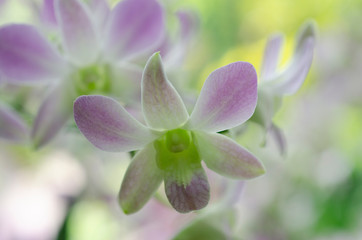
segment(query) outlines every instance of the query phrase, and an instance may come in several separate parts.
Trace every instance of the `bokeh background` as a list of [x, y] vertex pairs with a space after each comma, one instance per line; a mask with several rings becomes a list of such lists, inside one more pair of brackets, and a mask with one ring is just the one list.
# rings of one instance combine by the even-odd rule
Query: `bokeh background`
[[[187, 51], [186, 61], [179, 67], [186, 73], [185, 84], [191, 89], [200, 90], [203, 82], [214, 69], [235, 61], [249, 61], [259, 70], [266, 41], [270, 34], [281, 31], [286, 37], [282, 63], [286, 63], [293, 51], [297, 30], [307, 20], [314, 20], [318, 28], [313, 64], [305, 82], [297, 94], [284, 98], [282, 107], [273, 120], [284, 132], [287, 142], [287, 153], [281, 155], [272, 139], [267, 138], [264, 147], [262, 130], [251, 124], [244, 135], [238, 140], [260, 158], [266, 166], [267, 174], [244, 184], [211, 176], [212, 199], [208, 207], [199, 213], [183, 215], [176, 212], [164, 203], [162, 191], [139, 212], [130, 216], [123, 214], [117, 204], [116, 197], [125, 170], [130, 160], [129, 155], [122, 153], [105, 153], [95, 149], [74, 129], [65, 130], [59, 138], [44, 149], [36, 151], [30, 147], [0, 140], [0, 239], [45, 239], [99, 240], [110, 239], [171, 239], [185, 229], [176, 239], [218, 239], [275, 240], [292, 239], [335, 240], [362, 239], [362, 5], [362, 0], [296, 0], [261, 0], [257, 1], [235, 0], [182, 1], [172, 0], [161, 0], [167, 12], [170, 32], [175, 25], [174, 13], [181, 9], [192, 9], [199, 17], [199, 29]], [[24, 0], [1, 0], [0, 5], [0, 25], [15, 22], [36, 23], [36, 1]], [[235, 200], [232, 208], [223, 204], [223, 187], [238, 184], [241, 189]], [[113, 5], [118, 1], [109, 1]], [[5, 100], [10, 98], [1, 96]]]

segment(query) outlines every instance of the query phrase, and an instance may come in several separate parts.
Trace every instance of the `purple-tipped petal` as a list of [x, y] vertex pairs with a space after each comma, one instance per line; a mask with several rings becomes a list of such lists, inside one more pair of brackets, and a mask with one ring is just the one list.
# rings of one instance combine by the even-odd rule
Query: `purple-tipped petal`
[[12, 141], [20, 142], [25, 141], [28, 137], [28, 128], [24, 121], [18, 115], [18, 114], [9, 108], [1, 104], [0, 105], [0, 138], [3, 138]]
[[174, 39], [169, 36], [165, 37], [162, 43], [157, 49], [160, 53], [163, 59], [165, 64], [165, 68], [169, 70], [172, 69], [178, 69], [181, 63], [184, 59], [189, 49], [192, 39], [193, 41], [199, 27], [199, 20], [194, 12], [190, 11], [178, 11], [177, 14], [179, 25], [175, 39]]
[[54, 87], [49, 93], [41, 105], [34, 122], [32, 131], [31, 136], [33, 144], [37, 149], [43, 146], [53, 139], [65, 124], [70, 118], [72, 114], [72, 107], [75, 96], [71, 87], [64, 82], [62, 84], [54, 86]]
[[176, 173], [175, 175], [175, 170], [170, 172], [166, 171], [164, 176], [165, 186], [165, 191], [168, 199], [171, 204], [178, 212], [183, 213], [187, 213], [191, 211], [198, 210], [204, 207], [208, 204], [210, 197], [210, 189], [208, 181], [205, 172], [200, 165], [194, 169], [188, 169], [192, 171], [192, 176], [189, 182], [185, 183], [178, 181]]
[[221, 175], [232, 178], [241, 179], [252, 179], [265, 173], [264, 167], [260, 161], [248, 151], [230, 138], [220, 134], [200, 132], [194, 132], [197, 142], [197, 147], [201, 157], [204, 161], [209, 169], [210, 169]]
[[106, 39], [104, 47], [109, 60], [118, 60], [118, 59], [140, 54], [157, 46], [164, 36], [164, 13], [162, 8], [156, 0], [124, 0], [117, 4], [109, 17], [105, 35]]
[[304, 81], [309, 71], [312, 61], [315, 42], [315, 37], [316, 33], [314, 22], [308, 22], [301, 27], [299, 32], [294, 55], [289, 64], [286, 68], [277, 75], [275, 75], [273, 79], [267, 83], [267, 88], [271, 89], [275, 93], [281, 95], [292, 95], [300, 88]]
[[170, 82], [168, 81], [163, 68], [161, 58], [159, 53], [155, 53], [149, 59], [144, 70], [142, 82], [142, 107], [147, 124], [153, 128], [158, 129], [173, 129], [179, 127], [188, 120], [188, 114], [186, 108], [180, 96]]
[[93, 95], [95, 96], [82, 96], [76, 99], [74, 103], [74, 115], [75, 121], [79, 129], [88, 140], [94, 145], [102, 150], [114, 152], [138, 150], [154, 139], [155, 137], [149, 130], [134, 118], [116, 101], [108, 97]]
[[280, 59], [281, 48], [283, 43], [284, 37], [280, 34], [275, 34], [270, 37], [267, 42], [264, 53], [260, 77], [263, 81], [267, 81], [273, 79], [273, 78], [277, 73], [277, 69]]
[[71, 59], [80, 65], [84, 66], [95, 61], [98, 55], [99, 42], [97, 36], [96, 30], [91, 18], [91, 15], [82, 1], [74, 0], [55, 0], [55, 8], [57, 20], [61, 31], [64, 46]]
[[43, 4], [41, 12], [41, 17], [42, 21], [43, 21], [48, 24], [51, 25], [55, 26], [57, 24], [54, 7], [54, 0], [43, 0]]
[[17, 84], [27, 84], [49, 82], [62, 78], [67, 70], [65, 62], [57, 52], [36, 29], [31, 26], [22, 24], [12, 24], [0, 28], [0, 74], [4, 81]]
[[144, 206], [156, 191], [160, 185], [163, 179], [163, 175], [162, 171], [158, 169], [155, 158], [156, 153], [152, 144], [150, 144], [144, 148], [144, 149], [137, 153], [128, 168], [124, 177], [121, 188], [119, 194], [119, 201], [121, 206], [123, 210], [126, 214], [130, 214], [136, 212]]
[[188, 127], [193, 129], [216, 132], [232, 128], [241, 124], [251, 117], [255, 109], [257, 101], [257, 76], [254, 68], [250, 63], [244, 62], [236, 62], [220, 68], [212, 72], [206, 80], [200, 94], [190, 118], [190, 121]]
[[269, 83], [272, 83], [271, 88], [274, 92], [280, 95], [291, 95], [295, 93], [300, 88], [304, 81], [309, 71], [310, 67], [312, 63], [314, 47], [314, 39], [311, 37], [306, 39], [304, 43], [301, 47], [296, 53], [293, 59], [290, 64], [285, 71], [281, 73], [279, 77], [274, 81]]

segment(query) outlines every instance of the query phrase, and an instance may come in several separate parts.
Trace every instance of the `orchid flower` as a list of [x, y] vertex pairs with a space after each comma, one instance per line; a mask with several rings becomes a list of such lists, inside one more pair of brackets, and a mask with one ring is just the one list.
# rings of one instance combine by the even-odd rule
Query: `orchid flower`
[[28, 127], [22, 118], [14, 111], [8, 107], [3, 104], [0, 103], [0, 138], [15, 142], [23, 142], [27, 140], [29, 134]]
[[285, 151], [285, 141], [282, 133], [276, 125], [272, 121], [273, 116], [278, 110], [281, 104], [281, 101], [284, 96], [291, 95], [298, 91], [305, 79], [309, 71], [312, 61], [315, 42], [315, 31], [313, 22], [308, 22], [300, 28], [294, 54], [288, 65], [282, 70], [277, 70], [283, 41], [283, 36], [279, 34], [272, 35], [269, 39], [266, 46], [263, 59], [260, 77], [261, 79], [258, 91], [258, 103], [254, 114], [251, 120], [260, 124], [275, 137], [282, 153]]
[[95, 146], [103, 150], [115, 152], [140, 150], [134, 157], [126, 172], [119, 194], [119, 201], [123, 211], [127, 214], [133, 213], [142, 208], [158, 188], [163, 180], [167, 198], [171, 204], [178, 212], [185, 213], [205, 207], [209, 200], [209, 184], [201, 163], [202, 159], [210, 169], [224, 176], [240, 179], [248, 179], [256, 177], [264, 173], [264, 167], [257, 158], [230, 138], [216, 133], [236, 126], [246, 121], [254, 112], [257, 100], [257, 77], [254, 67], [246, 62], [235, 62], [216, 70], [209, 75], [202, 90], [190, 117], [181, 98], [166, 76], [159, 53], [155, 53], [149, 59], [144, 69], [141, 87], [143, 115], [147, 126], [143, 125], [134, 118], [117, 102], [108, 97], [96, 95], [79, 97], [74, 103], [74, 116], [77, 126], [86, 138]]
[[[123, 90], [125, 94], [132, 91], [127, 87], [127, 80], [141, 79], [142, 69], [131, 67], [124, 63], [129, 59], [153, 48], [163, 39], [164, 25], [164, 19], [162, 7], [154, 0], [126, 0], [118, 3], [111, 12], [103, 0], [94, 0], [90, 2], [97, 7], [90, 9], [82, 0], [54, 0], [54, 19], [61, 35], [61, 43], [57, 50], [37, 29], [32, 26], [21, 24], [13, 24], [5, 26], [0, 29], [0, 76], [9, 83], [26, 85], [38, 83], [53, 83], [54, 85], [42, 104], [36, 117], [31, 134], [34, 145], [38, 147], [46, 143], [55, 136], [72, 114], [72, 104], [75, 98], [80, 95], [95, 93], [105, 93], [109, 94]], [[46, 10], [50, 12], [53, 5], [48, 4]]]

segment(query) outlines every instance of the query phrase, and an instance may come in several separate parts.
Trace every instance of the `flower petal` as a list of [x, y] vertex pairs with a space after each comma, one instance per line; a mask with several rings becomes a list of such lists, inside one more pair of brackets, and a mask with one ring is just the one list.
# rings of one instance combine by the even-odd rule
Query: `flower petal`
[[158, 129], [173, 129], [178, 127], [188, 120], [188, 114], [186, 108], [181, 98], [173, 86], [167, 79], [166, 75], [163, 68], [161, 58], [159, 53], [155, 53], [149, 59], [144, 70], [142, 82], [142, 107], [147, 124], [153, 128]]
[[54, 0], [43, 0], [43, 3], [41, 13], [41, 20], [47, 24], [48, 24], [52, 26], [56, 26], [57, 23], [56, 20], [54, 8]]
[[280, 154], [284, 156], [285, 156], [287, 148], [287, 142], [285, 138], [285, 136], [283, 132], [279, 127], [274, 124], [273, 123], [270, 127], [269, 132], [275, 141]]
[[224, 176], [239, 179], [247, 179], [254, 178], [261, 175], [265, 172], [263, 165], [257, 158], [230, 138], [220, 134], [200, 132], [194, 132], [197, 142], [197, 146], [202, 159], [204, 160], [208, 168]]
[[251, 117], [255, 109], [257, 101], [257, 76], [254, 68], [250, 63], [244, 62], [236, 62], [220, 68], [212, 72], [206, 80], [200, 94], [190, 118], [190, 121], [187, 128], [215, 132], [222, 131], [237, 126], [241, 124]]
[[108, 21], [105, 34], [106, 38], [104, 45], [106, 54], [110, 60], [116, 60], [134, 55], [140, 54], [157, 46], [164, 36], [164, 13], [162, 8], [156, 0], [124, 0], [117, 4], [112, 11]]
[[267, 81], [273, 79], [274, 75], [277, 73], [277, 69], [280, 59], [281, 48], [284, 40], [283, 35], [279, 34], [275, 34], [270, 37], [267, 42], [264, 53], [260, 77], [263, 81]]
[[32, 131], [31, 136], [33, 144], [36, 148], [40, 148], [46, 144], [55, 137], [60, 130], [70, 118], [72, 114], [72, 105], [75, 98], [75, 95], [69, 85], [65, 81], [58, 85], [54, 86], [54, 88], [50, 91], [40, 107], [34, 122]]
[[31, 26], [22, 24], [12, 24], [0, 28], [0, 74], [5, 81], [17, 84], [26, 84], [48, 82], [62, 78], [66, 71], [66, 66], [64, 61], [56, 51], [36, 29]]
[[274, 115], [277, 111], [279, 108], [278, 102], [278, 98], [276, 97], [266, 89], [259, 88], [258, 93], [258, 99], [256, 108], [254, 113], [250, 119], [248, 120], [254, 122], [260, 125], [266, 130], [271, 126]]
[[3, 138], [12, 141], [20, 142], [26, 140], [28, 137], [28, 128], [24, 121], [22, 120], [18, 114], [9, 108], [2, 104], [0, 104], [0, 138]]
[[98, 55], [99, 42], [97, 38], [95, 27], [90, 16], [91, 16], [83, 2], [76, 0], [56, 0], [55, 5], [55, 9], [56, 13], [57, 21], [60, 27], [64, 46], [73, 61], [82, 66], [86, 65], [95, 61]]
[[119, 194], [119, 201], [121, 206], [123, 210], [126, 214], [130, 214], [136, 212], [143, 207], [152, 196], [158, 188], [163, 180], [163, 176], [162, 171], [159, 170], [156, 163], [155, 156], [156, 152], [152, 144], [148, 144], [144, 149], [137, 153], [128, 168], [124, 177]]
[[[180, 175], [176, 173], [178, 170], [177, 168], [172, 171], [165, 171], [164, 179], [165, 183], [165, 191], [168, 199], [171, 204], [178, 212], [183, 213], [187, 213], [191, 211], [198, 210], [204, 207], [208, 204], [210, 197], [210, 189], [206, 174], [200, 163], [199, 165], [194, 165], [194, 169], [187, 169], [192, 172], [192, 176], [189, 182], [181, 182], [176, 178]], [[184, 175], [183, 168], [180, 173]]]
[[155, 137], [149, 130], [134, 118], [116, 101], [108, 97], [94, 95], [92, 96], [82, 96], [76, 99], [74, 103], [74, 118], [79, 129], [88, 140], [94, 145], [102, 150], [114, 152], [123, 151], [129, 151], [141, 149], [145, 145], [153, 140]]
[[310, 67], [312, 63], [314, 47], [314, 38], [307, 38], [301, 50], [297, 52], [294, 58], [290, 64], [285, 71], [281, 73], [278, 82], [275, 82], [272, 86], [274, 92], [281, 95], [291, 95], [295, 93], [300, 88], [304, 81], [309, 71]]
[[110, 8], [106, 0], [90, 0], [89, 3], [90, 9], [94, 17], [96, 26], [97, 26], [99, 30], [103, 30], [106, 24], [108, 17], [110, 13]]
[[277, 94], [282, 95], [292, 95], [300, 88], [304, 81], [309, 71], [310, 67], [312, 63], [315, 41], [315, 31], [313, 22], [309, 22], [304, 26], [302, 26], [299, 35], [294, 55], [288, 66], [277, 76], [271, 81], [267, 83], [270, 83], [269, 88]]

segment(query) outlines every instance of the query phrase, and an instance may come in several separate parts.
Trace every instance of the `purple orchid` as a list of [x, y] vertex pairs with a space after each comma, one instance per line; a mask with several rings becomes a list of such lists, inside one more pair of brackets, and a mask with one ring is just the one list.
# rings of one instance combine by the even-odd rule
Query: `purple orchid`
[[284, 136], [281, 131], [272, 121], [272, 119], [279, 108], [281, 104], [282, 96], [295, 94], [302, 85], [308, 73], [312, 63], [315, 41], [315, 27], [313, 22], [308, 22], [300, 28], [294, 54], [288, 65], [281, 70], [277, 70], [280, 60], [280, 56], [283, 40], [283, 36], [279, 34], [272, 35], [267, 42], [264, 54], [260, 77], [261, 79], [258, 94], [259, 98], [255, 113], [251, 119], [259, 124], [272, 134], [279, 146], [281, 152], [284, 153], [285, 149], [285, 143]]
[[246, 62], [235, 62], [216, 70], [209, 75], [202, 89], [193, 111], [190, 117], [184, 104], [176, 90], [168, 80], [165, 74], [159, 53], [155, 53], [148, 61], [144, 70], [141, 89], [142, 95], [142, 108], [146, 126], [137, 121], [117, 102], [108, 97], [96, 95], [78, 97], [74, 104], [74, 116], [77, 126], [86, 138], [95, 146], [103, 150], [111, 152], [140, 150], [135, 156], [127, 170], [119, 194], [119, 202], [124, 212], [128, 214], [136, 212], [144, 206], [160, 185], [164, 181], [166, 195], [172, 206], [181, 213], [185, 213], [205, 207], [209, 200], [209, 184], [201, 163], [202, 159], [210, 169], [224, 176], [240, 179], [248, 179], [256, 177], [264, 173], [264, 167], [258, 159], [233, 140], [216, 132], [232, 128], [246, 121], [254, 112], [257, 100], [257, 77], [254, 67]]
[[38, 147], [52, 139], [70, 117], [72, 113], [72, 103], [77, 96], [86, 94], [95, 93], [119, 94], [121, 89], [128, 89], [125, 93], [130, 92], [128, 86], [133, 84], [123, 80], [141, 79], [142, 69], [128, 66], [125, 62], [130, 59], [152, 49], [162, 41], [164, 33], [164, 16], [162, 7], [154, 0], [126, 0], [118, 3], [111, 12], [104, 0], [93, 0], [87, 5], [79, 0], [57, 0], [53, 1], [45, 1], [44, 10], [45, 18], [57, 26], [61, 37], [60, 46], [55, 47], [33, 26], [21, 24], [11, 24], [0, 28], [0, 77], [8, 83], [26, 85], [40, 83], [53, 83], [54, 85], [41, 106], [35, 120], [31, 134], [34, 145]]

